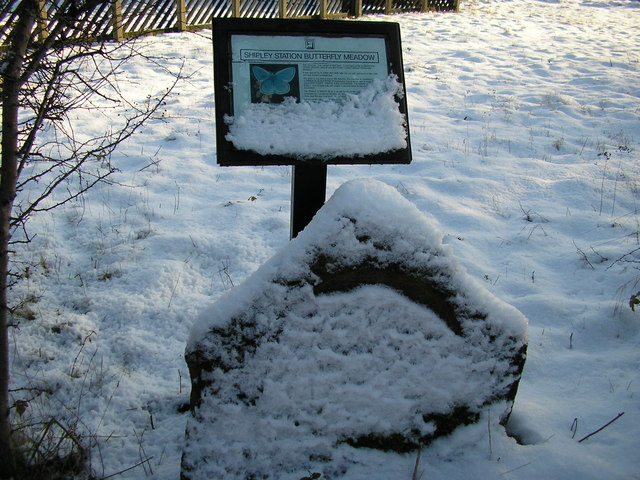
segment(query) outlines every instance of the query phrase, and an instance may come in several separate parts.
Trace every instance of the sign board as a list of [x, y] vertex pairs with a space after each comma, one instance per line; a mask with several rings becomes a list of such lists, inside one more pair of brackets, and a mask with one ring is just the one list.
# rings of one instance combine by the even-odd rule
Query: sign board
[[[387, 22], [319, 20], [218, 18], [213, 21], [215, 95], [218, 163], [223, 166], [258, 165], [303, 165], [411, 163], [411, 156], [399, 24]], [[381, 116], [385, 109], [389, 108], [389, 117]]]

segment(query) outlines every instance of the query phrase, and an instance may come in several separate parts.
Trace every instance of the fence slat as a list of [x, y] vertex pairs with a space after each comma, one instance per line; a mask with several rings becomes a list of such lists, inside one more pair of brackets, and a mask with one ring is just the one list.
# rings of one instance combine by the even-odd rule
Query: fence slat
[[138, 2], [129, 0], [123, 9], [122, 15], [123, 21], [123, 29], [127, 32], [137, 32], [142, 30], [141, 24], [144, 22], [144, 10], [146, 6], [144, 2]]
[[[187, 18], [190, 26], [196, 26], [206, 24], [211, 24], [211, 18], [214, 14], [215, 9], [216, 5], [206, 2], [202, 2], [195, 4], [191, 11], [191, 15], [188, 14]], [[223, 8], [227, 6], [226, 3], [222, 4]]]

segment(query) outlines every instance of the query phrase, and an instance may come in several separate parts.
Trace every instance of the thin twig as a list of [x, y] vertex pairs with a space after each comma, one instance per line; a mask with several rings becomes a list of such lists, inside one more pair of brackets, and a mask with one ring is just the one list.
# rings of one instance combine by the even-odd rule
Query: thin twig
[[421, 480], [422, 476], [424, 475], [424, 471], [419, 473], [420, 461], [421, 456], [422, 452], [422, 445], [420, 445], [420, 447], [418, 451], [414, 468], [412, 476], [412, 480]]
[[491, 424], [491, 412], [489, 409], [487, 422], [488, 434], [488, 441], [489, 445], [488, 458], [490, 461], [492, 458], [492, 445]]
[[584, 251], [579, 248], [575, 242], [574, 240], [573, 243], [577, 251], [582, 257], [584, 261], [588, 264], [591, 269], [595, 270], [595, 268], [588, 258]]
[[[84, 338], [81, 343], [80, 349], [79, 350], [75, 357], [70, 371], [69, 374], [71, 377], [75, 377], [76, 373], [76, 365], [79, 357], [83, 351], [85, 347], [87, 342], [91, 340], [92, 335], [97, 335], [95, 331], [91, 330]], [[95, 356], [95, 352], [92, 357]]]
[[603, 430], [610, 425], [620, 418], [620, 417], [624, 415], [625, 412], [620, 412], [617, 416], [607, 423], [598, 429], [579, 440], [578, 443], [580, 443]]
[[502, 476], [511, 473], [527, 466], [531, 464], [531, 462], [529, 462], [524, 464], [509, 470], [502, 473], [499, 475]]
[[618, 181], [620, 177], [621, 172], [620, 174], [621, 169], [620, 164], [621, 166], [621, 162], [620, 160], [618, 167], [618, 172], [616, 175], [614, 183], [613, 196], [612, 200], [611, 215], [613, 218], [615, 209], [616, 199]]
[[129, 471], [147, 462], [153, 458], [153, 456], [151, 456], [128, 468], [120, 471], [101, 478], [99, 479], [101, 480], [105, 480], [109, 478], [111, 478], [115, 476], [120, 475]]
[[607, 270], [613, 266], [614, 265], [621, 262], [637, 263], [636, 259], [627, 260], [626, 258], [635, 254], [640, 251], [640, 247], [638, 247], [626, 253], [614, 261], [611, 265], [607, 267]]
[[179, 283], [182, 272], [179, 272], [179, 273], [174, 284], [172, 288], [170, 297], [167, 309], [171, 309], [171, 306], [178, 284]]

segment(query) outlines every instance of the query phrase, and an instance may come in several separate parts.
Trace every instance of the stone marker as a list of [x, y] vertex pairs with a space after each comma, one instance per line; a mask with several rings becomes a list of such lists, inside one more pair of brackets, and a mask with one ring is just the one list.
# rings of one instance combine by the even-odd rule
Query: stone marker
[[500, 409], [506, 422], [516, 393], [526, 353], [526, 320], [520, 312], [496, 298], [462, 269], [429, 220], [392, 188], [374, 180], [359, 180], [344, 184], [318, 213], [306, 229], [252, 276], [208, 309], [194, 325], [185, 354], [192, 379], [192, 415], [188, 421], [182, 465], [183, 480], [268, 479], [297, 479], [316, 471], [328, 478], [341, 478], [360, 458], [362, 447], [406, 453], [479, 419], [481, 411], [491, 405]]

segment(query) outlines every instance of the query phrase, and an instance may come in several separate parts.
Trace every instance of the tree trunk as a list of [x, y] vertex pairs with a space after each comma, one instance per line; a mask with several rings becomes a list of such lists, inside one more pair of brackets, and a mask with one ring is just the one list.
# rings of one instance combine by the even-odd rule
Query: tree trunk
[[[86, 42], [80, 52], [73, 52], [65, 58], [46, 60], [51, 48], [65, 41], [68, 29], [81, 31], [83, 22], [89, 21], [90, 15], [99, 6], [104, 6], [115, 0], [61, 0], [50, 3], [48, 31], [46, 38], [39, 38], [34, 25], [42, 12], [42, 0], [22, 0], [16, 3], [16, 10], [11, 14], [12, 21], [8, 28], [8, 36], [3, 39], [0, 54], [0, 98], [2, 114], [0, 182], [0, 480], [18, 479], [21, 462], [17, 452], [12, 449], [11, 403], [9, 393], [10, 377], [9, 332], [11, 315], [9, 292], [11, 235], [16, 226], [23, 226], [27, 216], [59, 185], [72, 175], [79, 174], [82, 163], [97, 159], [102, 162], [116, 146], [134, 133], [160, 106], [173, 87], [148, 108], [134, 113], [118, 131], [96, 138], [97, 148], [89, 143], [86, 149], [75, 152], [69, 168], [65, 159], [44, 158], [53, 163], [48, 172], [53, 172], [50, 183], [37, 192], [36, 199], [17, 215], [14, 211], [14, 202], [22, 164], [29, 162], [34, 145], [34, 140], [43, 119], [66, 114], [78, 105], [66, 97], [63, 90], [54, 91], [66, 77], [76, 75], [76, 71], [68, 70], [69, 62], [101, 54], [108, 62], [113, 60], [103, 48], [104, 44], [90, 46]], [[102, 73], [98, 71], [95, 78], [90, 74], [69, 80], [80, 90], [86, 89], [92, 94], [99, 95], [99, 85], [116, 73], [113, 69]], [[29, 93], [24, 90], [28, 81], [37, 93], [51, 87], [57, 97], [49, 104], [46, 99], [35, 98], [36, 107], [28, 102], [21, 104]], [[101, 172], [93, 182], [88, 182], [57, 205], [75, 198], [113, 171], [100, 162], [107, 171]], [[18, 123], [22, 108], [36, 119], [29, 124]], [[33, 75], [40, 70], [53, 77], [47, 80]], [[40, 179], [35, 175], [24, 182], [35, 183]]]
[[5, 479], [15, 477], [15, 460], [11, 443], [11, 435], [9, 389], [10, 370], [9, 365], [9, 338], [8, 334], [9, 322], [8, 288], [9, 268], [9, 247], [11, 236], [11, 220], [13, 205], [16, 193], [18, 154], [18, 122], [20, 83], [20, 77], [26, 51], [35, 21], [36, 3], [32, 1], [22, 1], [23, 7], [9, 43], [9, 48], [5, 57], [7, 61], [2, 76], [2, 152], [0, 170], [0, 459], [0, 478]]

